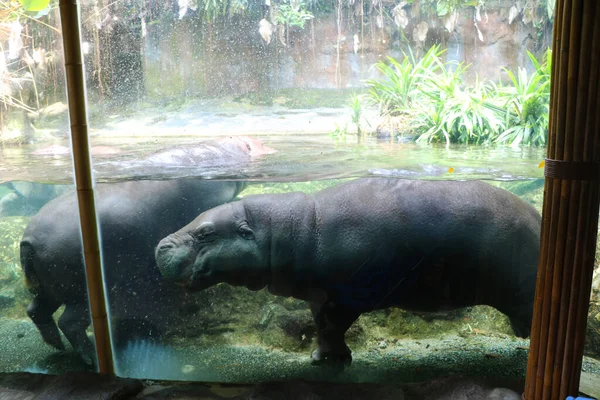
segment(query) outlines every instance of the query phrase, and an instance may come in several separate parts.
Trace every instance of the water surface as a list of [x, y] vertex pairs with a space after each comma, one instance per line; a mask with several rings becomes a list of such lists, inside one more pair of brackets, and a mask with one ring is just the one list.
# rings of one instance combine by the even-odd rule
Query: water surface
[[[172, 179], [190, 177], [201, 177], [207, 179], [237, 179], [253, 181], [306, 181], [364, 176], [380, 176], [417, 179], [470, 179], [511, 180], [535, 179], [543, 177], [543, 170], [538, 166], [547, 153], [544, 148], [527, 148], [515, 149], [504, 146], [489, 147], [452, 145], [447, 148], [442, 144], [423, 145], [412, 142], [393, 142], [367, 137], [360, 140], [355, 136], [348, 136], [344, 142], [325, 133], [321, 134], [285, 135], [252, 135], [278, 151], [246, 163], [223, 164], [216, 163], [191, 166], [153, 167], [138, 161], [156, 151], [176, 145], [193, 145], [212, 138], [188, 136], [171, 136], [167, 138], [125, 137], [92, 138], [93, 146], [113, 146], [121, 151], [117, 154], [93, 157], [93, 168], [97, 182], [113, 182], [143, 179]], [[32, 155], [34, 151], [49, 145], [39, 144], [3, 148], [0, 154], [0, 182], [19, 180], [61, 184], [74, 182], [70, 155]], [[69, 147], [68, 140], [53, 143]]]

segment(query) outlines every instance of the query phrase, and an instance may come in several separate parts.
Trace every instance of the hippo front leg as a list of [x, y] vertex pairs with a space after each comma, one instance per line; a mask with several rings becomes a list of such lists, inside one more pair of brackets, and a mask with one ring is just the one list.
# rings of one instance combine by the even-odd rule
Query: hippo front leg
[[318, 347], [312, 354], [313, 364], [339, 364], [350, 365], [352, 358], [351, 351], [345, 342], [345, 334], [352, 324], [361, 315], [355, 311], [336, 304], [332, 302], [328, 302], [324, 304], [311, 304], [311, 310], [316, 326]]

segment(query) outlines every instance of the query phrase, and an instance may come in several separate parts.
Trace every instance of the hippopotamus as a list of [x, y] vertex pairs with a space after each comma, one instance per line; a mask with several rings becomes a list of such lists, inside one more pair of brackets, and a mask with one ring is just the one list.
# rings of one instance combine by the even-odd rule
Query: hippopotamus
[[200, 164], [210, 166], [229, 163], [233, 160], [239, 163], [248, 161], [251, 159], [276, 152], [276, 150], [264, 145], [260, 140], [254, 138], [243, 136], [236, 136], [234, 137], [226, 137], [212, 143], [207, 142], [202, 146], [176, 146], [168, 149], [168, 151], [160, 151], [145, 158], [142, 163], [154, 166], [161, 166], [165, 165], [169, 166], [194, 165]]
[[[97, 215], [99, 223], [105, 286], [112, 323], [113, 342], [125, 344], [129, 337], [153, 338], [165, 329], [181, 299], [171, 287], [163, 282], [155, 265], [154, 249], [159, 240], [169, 233], [182, 227], [201, 212], [232, 200], [246, 186], [245, 182], [227, 181], [212, 181], [190, 178], [175, 180], [146, 180], [97, 184], [95, 190]], [[58, 326], [73, 347], [88, 364], [95, 360], [95, 350], [85, 331], [90, 323], [76, 192], [70, 191], [46, 204], [32, 219], [26, 228], [20, 244], [20, 257], [27, 284], [34, 297], [27, 310], [29, 316], [37, 327], [44, 341], [60, 350], [65, 348], [61, 340]], [[213, 155], [223, 161], [238, 162], [228, 154], [214, 151]], [[62, 304], [66, 306], [56, 325], [52, 315]], [[219, 142], [208, 141], [197, 146], [219, 147]], [[188, 163], [197, 162], [192, 157]]]
[[352, 358], [344, 337], [346, 331], [363, 312], [392, 307], [421, 312], [433, 312], [481, 304], [490, 305], [507, 315], [516, 335], [525, 337], [530, 334], [539, 248], [541, 217], [532, 206], [509, 192], [480, 181], [413, 181], [388, 178], [359, 178], [312, 194], [294, 193], [246, 196], [242, 199], [205, 211], [184, 227], [160, 241], [155, 252], [158, 269], [166, 280], [175, 282], [191, 291], [204, 289], [222, 282], [255, 290], [266, 288], [273, 294], [308, 301], [316, 327], [318, 348], [311, 354], [314, 363], [350, 363]]

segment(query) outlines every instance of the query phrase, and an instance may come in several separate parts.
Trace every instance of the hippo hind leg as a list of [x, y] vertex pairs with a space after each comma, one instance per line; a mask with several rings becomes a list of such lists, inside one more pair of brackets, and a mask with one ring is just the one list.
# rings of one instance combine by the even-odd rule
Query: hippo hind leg
[[50, 298], [45, 297], [43, 294], [36, 294], [27, 309], [27, 314], [36, 326], [45, 342], [57, 349], [63, 351], [65, 347], [61, 339], [59, 330], [53, 318], [54, 312], [58, 309], [61, 304]]
[[90, 323], [90, 318], [86, 300], [82, 303], [67, 303], [63, 314], [59, 317], [58, 325], [65, 336], [71, 344], [73, 348], [80, 356], [85, 363], [90, 366], [95, 364], [96, 357], [94, 344], [87, 335], [86, 330]]
[[316, 325], [317, 335], [318, 347], [312, 354], [313, 363], [319, 365], [324, 364], [341, 365], [349, 365], [352, 359], [351, 352], [344, 339], [345, 334], [352, 324], [360, 316], [357, 312], [335, 304], [331, 301], [323, 305], [319, 304], [311, 304], [311, 311]]

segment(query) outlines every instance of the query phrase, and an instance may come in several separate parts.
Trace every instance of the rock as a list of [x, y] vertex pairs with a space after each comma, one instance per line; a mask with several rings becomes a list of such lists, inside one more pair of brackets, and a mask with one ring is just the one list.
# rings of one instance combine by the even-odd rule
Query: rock
[[0, 294], [0, 309], [6, 308], [10, 307], [14, 305], [15, 301], [14, 297], [8, 296], [4, 294]]
[[495, 389], [494, 389], [487, 395], [486, 400], [521, 400], [521, 396], [515, 392], [511, 390], [503, 388], [497, 388]]
[[263, 343], [267, 345], [285, 348], [286, 350], [293, 349], [300, 349], [309, 345], [316, 332], [310, 311], [306, 308], [298, 310], [289, 310], [280, 304], [270, 303], [262, 308], [259, 325], [264, 331], [261, 336]]

